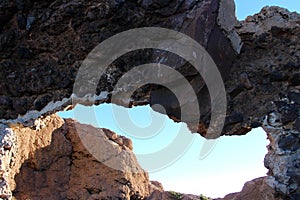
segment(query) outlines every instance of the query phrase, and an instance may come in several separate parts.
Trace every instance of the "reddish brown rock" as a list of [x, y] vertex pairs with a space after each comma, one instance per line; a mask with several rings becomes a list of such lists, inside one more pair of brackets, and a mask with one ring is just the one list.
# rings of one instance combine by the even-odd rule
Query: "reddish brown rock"
[[[198, 196], [164, 191], [163, 186], [158, 182], [154, 181], [150, 182], [147, 173], [140, 167], [132, 151], [132, 142], [128, 139], [113, 132], [107, 129], [101, 129], [79, 123], [73, 120], [69, 119], [64, 120], [56, 115], [51, 115], [35, 121], [35, 128], [24, 127], [20, 126], [6, 127], [0, 126], [2, 135], [0, 161], [1, 176], [0, 197], [7, 200], [14, 199], [18, 200], [26, 199], [39, 200], [43, 199], [60, 200], [79, 200], [83, 199], [94, 200], [98, 199], [143, 200], [174, 200], [179, 197], [183, 200], [195, 200], [200, 198]], [[96, 145], [107, 158], [103, 162], [97, 158], [99, 152], [91, 152], [86, 149], [86, 141], [92, 142], [92, 145]], [[116, 161], [119, 165], [110, 165]], [[83, 130], [85, 135], [80, 135]]]
[[[62, 199], [129, 199], [133, 197], [137, 199], [149, 196], [149, 182], [148, 175], [139, 165], [135, 157], [127, 145], [128, 139], [123, 138], [126, 144], [117, 144], [114, 140], [110, 140], [106, 135], [114, 135], [121, 138], [114, 133], [106, 129], [105, 132], [101, 129], [97, 129], [88, 125], [83, 125], [69, 119], [65, 121], [55, 115], [51, 115], [39, 120], [39, 128], [34, 129], [30, 128], [25, 128], [16, 126], [11, 128], [15, 142], [9, 146], [3, 147], [6, 152], [4, 158], [1, 158], [1, 164], [2, 168], [5, 173], [7, 188], [11, 193], [6, 196], [2, 193], [3, 199], [10, 199], [12, 197], [16, 199], [30, 199], [34, 200], [47, 199], [57, 200]], [[112, 150], [117, 151], [126, 151], [120, 158], [127, 163], [120, 166], [125, 168], [114, 169], [99, 161], [86, 149], [77, 133], [81, 128], [93, 135], [99, 135], [102, 140], [110, 145]], [[127, 166], [134, 166], [137, 173], [133, 173], [127, 170]]]
[[[268, 184], [284, 197], [297, 199], [300, 195], [299, 176], [299, 161], [300, 147], [299, 143], [292, 140], [299, 141], [299, 93], [299, 68], [300, 64], [299, 37], [300, 33], [299, 14], [277, 7], [265, 7], [257, 14], [239, 23], [234, 31], [235, 21], [233, 1], [218, 0], [204, 1], [161, 1], [108, 1], [104, 0], [82, 1], [23, 1], [6, 0], [0, 2], [0, 112], [1, 119], [16, 119], [12, 121], [1, 120], [6, 128], [7, 124], [31, 126], [39, 116], [46, 115], [71, 104], [70, 99], [63, 99], [71, 95], [76, 74], [83, 59], [98, 43], [117, 33], [133, 28], [147, 26], [155, 26], [169, 28], [183, 32], [194, 38], [206, 48], [216, 63], [225, 81], [228, 102], [226, 123], [222, 135], [244, 135], [254, 127], [263, 126], [271, 142], [264, 164], [269, 170]], [[201, 117], [198, 131], [205, 135], [209, 123], [211, 106], [209, 96], [199, 75], [180, 59], [174, 59], [174, 66], [190, 83], [194, 88], [200, 103]], [[136, 65], [153, 59], [153, 52], [145, 51], [145, 54], [133, 53], [134, 60], [127, 57], [111, 66], [111, 71], [100, 80], [96, 94], [104, 94], [105, 98], [95, 102], [109, 101], [109, 94], [119, 77]], [[175, 98], [160, 88], [152, 87], [145, 87], [131, 97], [135, 100], [132, 105], [161, 103], [165, 108], [169, 116], [180, 122], [178, 103]], [[3, 160], [12, 155], [14, 147], [14, 137], [9, 129], [2, 128], [8, 134], [3, 134], [2, 154]], [[1, 166], [3, 183], [1, 194], [6, 195], [8, 190], [5, 181], [10, 175], [6, 170], [11, 162], [3, 162]], [[236, 59], [236, 52], [240, 51], [240, 37], [244, 44], [240, 54]], [[43, 130], [44, 123], [36, 123], [36, 130]], [[47, 164], [32, 161], [35, 167], [43, 166]], [[124, 149], [131, 146], [118, 139]], [[52, 100], [57, 103], [46, 104]], [[80, 103], [87, 104], [85, 99]], [[164, 57], [159, 53], [158, 58]]]
[[246, 183], [245, 184], [241, 192], [229, 194], [224, 197], [225, 198], [215, 199], [216, 200], [282, 200], [280, 197], [276, 197], [275, 191], [269, 186], [266, 183], [266, 177], [262, 177], [253, 180]]

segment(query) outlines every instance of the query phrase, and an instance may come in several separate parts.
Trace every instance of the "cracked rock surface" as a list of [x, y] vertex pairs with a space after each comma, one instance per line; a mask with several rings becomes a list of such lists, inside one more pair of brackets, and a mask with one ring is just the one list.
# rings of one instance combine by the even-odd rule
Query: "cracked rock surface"
[[[6, 176], [4, 182], [7, 190], [6, 194], [2, 192], [2, 198], [7, 199], [42, 199], [129, 199], [134, 196], [139, 197], [146, 197], [149, 193], [149, 185], [148, 174], [143, 171], [137, 162], [134, 155], [130, 150], [131, 146], [125, 146], [125, 143], [117, 143], [111, 139], [111, 135], [114, 135], [116, 140], [121, 137], [106, 129], [97, 129], [88, 125], [83, 125], [68, 119], [65, 121], [56, 115], [52, 115], [40, 120], [47, 124], [38, 130], [26, 127], [14, 127], [9, 129], [15, 141], [9, 148], [7, 145], [3, 146], [5, 154], [3, 156], [7, 159], [2, 159], [2, 168]], [[111, 147], [114, 151], [125, 151], [128, 153], [123, 155], [122, 160], [130, 162], [137, 169], [136, 173], [131, 173], [125, 170], [128, 164], [123, 165], [123, 171], [113, 169], [100, 162], [89, 153], [82, 143], [76, 131], [76, 127], [85, 129], [89, 134], [98, 134], [104, 142], [109, 143]]]
[[[276, 191], [277, 195], [285, 199], [300, 199], [299, 173], [300, 163], [299, 149], [300, 115], [300, 16], [285, 9], [276, 7], [265, 7], [259, 13], [240, 22], [236, 22], [232, 1], [216, 0], [191, 1], [187, 0], [169, 1], [116, 1], [94, 0], [89, 2], [80, 0], [68, 1], [19, 1], [7, 0], [0, 3], [0, 97], [1, 139], [1, 195], [11, 195], [9, 191], [15, 191], [17, 195], [22, 195], [15, 187], [9, 170], [19, 163], [18, 169], [23, 162], [13, 160], [9, 162], [3, 161], [13, 156], [18, 145], [17, 138], [12, 130], [29, 124], [39, 130], [43, 130], [44, 124], [40, 121], [36, 121], [41, 115], [46, 116], [71, 104], [71, 95], [76, 74], [82, 61], [91, 50], [100, 42], [119, 32], [138, 27], [148, 26], [165, 27], [185, 33], [200, 43], [208, 52], [215, 62], [224, 80], [228, 102], [227, 113], [223, 135], [244, 135], [253, 128], [263, 126], [271, 142], [265, 160], [265, 166], [269, 169], [268, 178], [264, 179], [265, 183]], [[102, 98], [94, 103], [109, 102], [113, 86], [120, 77], [134, 66], [147, 62], [160, 60], [167, 55], [163, 52], [146, 51], [134, 52], [121, 58], [111, 65], [106, 74], [100, 79], [96, 93]], [[211, 106], [208, 92], [204, 82], [183, 59], [174, 58], [171, 63], [189, 82], [197, 94], [201, 115], [198, 131], [201, 135], [205, 136], [210, 117]], [[165, 106], [167, 113], [172, 119], [180, 121], [178, 102], [163, 88], [156, 86], [146, 86], [133, 93], [133, 105], [158, 103]], [[28, 165], [37, 170], [50, 165], [49, 161], [32, 161]], [[50, 139], [35, 139], [36, 136], [30, 136], [30, 142], [26, 143], [29, 149], [35, 149], [34, 142], [43, 144]], [[57, 155], [55, 159], [67, 164], [69, 157], [61, 157], [57, 149], [47, 149]], [[119, 143], [130, 149], [130, 142], [119, 138]], [[70, 149], [60, 149], [69, 156]], [[65, 135], [62, 141], [71, 142]], [[22, 159], [28, 160], [30, 156], [26, 154]], [[54, 168], [52, 173], [58, 173]], [[82, 196], [85, 192], [79, 192]]]
[[[46, 125], [38, 128], [33, 128], [16, 126], [14, 127], [1, 127], [1, 133], [4, 137], [1, 141], [1, 177], [0, 194], [2, 199], [12, 199], [21, 200], [25, 199], [40, 200], [44, 200], [48, 199], [55, 200], [80, 200], [85, 199], [92, 200], [101, 199], [140, 200], [144, 199], [151, 200], [155, 200], [161, 197], [166, 200], [172, 200], [173, 196], [163, 190], [162, 184], [155, 182], [150, 182], [147, 173], [140, 167], [132, 151], [132, 144], [130, 140], [107, 129], [101, 129], [79, 123], [70, 119], [63, 120], [58, 116], [54, 114], [37, 120]], [[96, 145], [102, 144], [102, 146], [97, 146], [99, 153], [109, 158], [102, 162], [87, 150], [82, 141], [79, 134], [80, 129], [84, 130], [91, 140]], [[194, 200], [196, 195], [181, 195], [187, 200]], [[116, 158], [118, 163], [114, 165], [107, 164]], [[129, 167], [135, 171], [129, 171]]]
[[[71, 96], [75, 79], [82, 62], [94, 47], [106, 39], [120, 32], [139, 27], [162, 27], [183, 32], [197, 41], [209, 52], [225, 76], [225, 72], [231, 68], [231, 64], [239, 51], [241, 46], [240, 38], [234, 29], [234, 25], [237, 21], [234, 14], [234, 1], [209, 0], [193, 1], [188, 0], [154, 1], [144, 0], [140, 1], [98, 0], [86, 1], [82, 0], [66, 1], [59, 0], [53, 1], [24, 1], [6, 0], [0, 2], [0, 67], [1, 71], [0, 78], [0, 118], [11, 119], [17, 118], [19, 114], [24, 115], [27, 111], [32, 110], [41, 111], [50, 101], [60, 101]], [[164, 58], [163, 52], [157, 53], [150, 50], [143, 50], [124, 56], [113, 63], [107, 71], [105, 76], [100, 79], [96, 92], [97, 96], [102, 92], [110, 93], [117, 80], [132, 67], [144, 63], [156, 62]], [[179, 67], [181, 74], [194, 77], [198, 74], [188, 66], [181, 69], [180, 65], [187, 62], [175, 57], [174, 62], [168, 64]], [[143, 91], [134, 99], [138, 101], [145, 100], [145, 95], [150, 91]], [[199, 84], [194, 87], [203, 88], [203, 84]]]

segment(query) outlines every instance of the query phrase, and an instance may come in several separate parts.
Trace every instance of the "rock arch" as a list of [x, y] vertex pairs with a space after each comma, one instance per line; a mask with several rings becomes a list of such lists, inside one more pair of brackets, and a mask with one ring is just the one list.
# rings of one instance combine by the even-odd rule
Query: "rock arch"
[[[266, 7], [259, 13], [239, 23], [234, 16], [234, 5], [232, 1], [217, 0], [205, 1], [167, 1], [145, 0], [137, 2], [131, 1], [118, 1], [94, 0], [88, 2], [81, 0], [67, 2], [61, 1], [17, 1], [9, 0], [0, 2], [0, 69], [0, 116], [2, 123], [12, 125], [18, 123], [30, 126], [37, 117], [55, 112], [71, 104], [70, 98], [75, 77], [81, 62], [95, 45], [114, 34], [131, 28], [147, 26], [157, 26], [173, 29], [186, 33], [204, 46], [213, 58], [223, 77], [226, 88], [228, 103], [226, 123], [223, 131], [223, 135], [244, 135], [253, 128], [261, 126], [265, 129], [271, 142], [264, 164], [269, 170], [267, 184], [274, 188], [280, 195], [296, 199], [300, 196], [299, 188], [300, 160], [299, 152], [300, 112], [300, 49], [299, 38], [300, 32], [299, 15], [277, 7]], [[109, 80], [104, 77], [100, 80], [97, 94], [109, 93], [117, 78], [133, 66], [141, 62], [161, 57], [166, 54], [146, 50], [142, 52], [135, 52], [112, 64], [110, 72], [113, 78]], [[177, 70], [186, 77], [202, 99], [200, 107], [203, 114], [197, 130], [204, 136], [209, 121], [210, 109], [208, 94], [200, 77], [179, 59], [175, 58], [173, 63]], [[132, 104], [164, 103], [167, 96], [162, 87], [145, 87], [134, 94]], [[166, 105], [169, 116], [179, 121], [175, 100], [171, 99]], [[108, 96], [95, 103], [110, 101]], [[132, 62], [130, 55], [136, 58]]]

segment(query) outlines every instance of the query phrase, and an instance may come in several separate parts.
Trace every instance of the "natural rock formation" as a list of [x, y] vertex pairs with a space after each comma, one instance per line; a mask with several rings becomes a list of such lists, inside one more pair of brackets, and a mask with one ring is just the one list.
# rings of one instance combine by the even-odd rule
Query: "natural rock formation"
[[[0, 76], [0, 118], [11, 119], [16, 118], [19, 114], [23, 115], [30, 110], [36, 110], [40, 111], [51, 101], [58, 101], [71, 96], [76, 75], [81, 63], [92, 49], [102, 41], [117, 33], [134, 28], [150, 26], [169, 28], [183, 32], [196, 40], [206, 48], [222, 71], [228, 71], [237, 53], [240, 49], [240, 39], [234, 30], [235, 18], [233, 1], [209, 0], [196, 1], [184, 0], [160, 1], [156, 0], [130, 1], [108, 0], [95, 0], [91, 1], [77, 0], [67, 2], [59, 0], [54, 2], [48, 1], [22, 1], [9, 0], [0, 2], [0, 16], [1, 20], [0, 29], [0, 68], [2, 72]], [[96, 93], [106, 92], [110, 93], [118, 78], [132, 67], [140, 63], [154, 61], [161, 58], [153, 58], [151, 51], [144, 51], [144, 54], [134, 52], [130, 59], [123, 58], [113, 64], [108, 71], [106, 76], [101, 79]], [[185, 69], [183, 75], [195, 76], [195, 72]], [[183, 61], [177, 59], [175, 63]]]
[[233, 193], [225, 196], [224, 198], [220, 199], [214, 199], [217, 200], [240, 200], [249, 199], [271, 200], [281, 200], [281, 198], [280, 197], [276, 197], [274, 191], [270, 186], [266, 184], [266, 177], [262, 177], [250, 181], [246, 183], [245, 184], [241, 192], [237, 193]]
[[[172, 200], [176, 197], [175, 193], [165, 192], [161, 184], [157, 182], [150, 182], [147, 173], [140, 167], [132, 151], [132, 145], [130, 140], [106, 129], [98, 129], [88, 125], [80, 124], [74, 120], [68, 119], [64, 120], [54, 114], [37, 120], [38, 125], [33, 128], [16, 126], [14, 127], [1, 127], [1, 181], [1, 199], [16, 199], [20, 200], [25, 199], [39, 200], [48, 199], [55, 200], [78, 199], [87, 199], [91, 200], [102, 199], [143, 200], [141, 199], [154, 200], [160, 199], [167, 200]], [[97, 146], [103, 155], [109, 157], [105, 161], [101, 162], [92, 154], [85, 147], [79, 134], [81, 129], [92, 138], [90, 141], [97, 145], [101, 142], [102, 146]], [[181, 199], [189, 200], [200, 199], [196, 195], [190, 195], [180, 194]], [[109, 163], [114, 161], [116, 158], [119, 163], [111, 167]], [[129, 170], [130, 167], [136, 171]]]
[[[233, 1], [218, 0], [188, 1], [114, 1], [96, 0], [90, 1], [76, 0], [67, 2], [58, 0], [53, 2], [47, 1], [18, 1], [8, 0], [0, 2], [0, 70], [0, 115], [4, 124], [1, 128], [18, 123], [31, 126], [39, 116], [53, 112], [71, 104], [70, 99], [76, 74], [83, 59], [98, 43], [119, 32], [137, 27], [150, 26], [163, 27], [184, 32], [199, 42], [211, 55], [218, 67], [225, 82], [228, 103], [226, 120], [223, 135], [244, 135], [253, 128], [261, 126], [265, 129], [271, 142], [264, 164], [269, 170], [266, 183], [273, 188], [284, 198], [299, 199], [300, 191], [299, 181], [300, 159], [299, 153], [300, 111], [300, 72], [299, 15], [277, 7], [265, 7], [260, 13], [237, 24], [234, 15]], [[165, 53], [146, 50], [127, 55], [113, 63], [104, 77], [100, 79], [96, 94], [103, 98], [95, 104], [110, 100], [110, 94], [116, 81], [133, 66], [165, 57]], [[205, 136], [210, 117], [211, 106], [207, 89], [204, 82], [186, 61], [175, 58], [174, 68], [184, 75], [196, 92], [200, 103], [201, 119], [199, 123], [198, 132]], [[180, 121], [178, 103], [165, 89], [157, 86], [142, 88], [133, 95], [133, 104], [154, 104], [159, 103], [165, 106], [168, 116]], [[4, 161], [12, 152], [10, 150], [15, 143], [10, 129], [3, 129], [7, 132], [2, 136]], [[2, 194], [6, 193], [8, 185], [2, 184]], [[244, 45], [240, 53], [240, 37]], [[10, 175], [4, 171], [3, 179]], [[27, 114], [16, 119], [19, 114]]]
[[179, 200], [177, 199], [184, 200], [199, 200], [200, 197], [196, 195], [186, 194], [184, 194], [172, 191], [164, 191], [163, 187], [160, 182], [155, 181], [151, 181], [150, 184], [150, 196], [145, 200]]
[[[300, 15], [296, 13], [291, 13], [284, 9], [276, 7], [264, 7], [260, 13], [248, 18], [241, 23], [241, 27], [237, 29], [244, 43], [244, 47], [240, 56], [235, 62], [231, 75], [230, 81], [226, 82], [230, 99], [229, 104], [230, 108], [228, 114], [238, 121], [229, 128], [225, 130], [228, 134], [237, 134], [242, 126], [245, 131], [240, 131], [241, 134], [245, 133], [252, 127], [262, 126], [267, 133], [270, 143], [268, 149], [268, 153], [265, 158], [265, 167], [269, 168], [267, 183], [278, 192], [292, 198], [296, 199], [300, 197], [299, 182], [300, 166], [300, 150], [299, 135], [300, 131], [297, 125], [300, 115], [300, 105], [299, 101], [300, 93], [299, 82], [300, 60], [300, 45], [299, 41], [300, 29]], [[246, 88], [243, 82], [236, 82], [242, 74], [247, 74], [248, 79], [252, 86], [251, 90]]]
[[[139, 199], [149, 196], [149, 185], [148, 174], [141, 169], [131, 150], [132, 146], [127, 146], [119, 143], [120, 136], [106, 129], [97, 129], [91, 126], [78, 124], [72, 120], [64, 120], [55, 115], [51, 115], [39, 120], [41, 126], [34, 129], [26, 127], [6, 127], [0, 135], [4, 135], [1, 146], [2, 153], [1, 164], [2, 179], [1, 184], [2, 188], [1, 195], [1, 199], [10, 199], [12, 195], [16, 199], [106, 199]], [[89, 134], [93, 135], [103, 142], [108, 144], [111, 151], [119, 152], [124, 151], [120, 156], [124, 162], [120, 170], [113, 169], [100, 162], [87, 151], [77, 133], [80, 128], [85, 130]], [[136, 173], [132, 173], [125, 168], [133, 165], [136, 169]]]

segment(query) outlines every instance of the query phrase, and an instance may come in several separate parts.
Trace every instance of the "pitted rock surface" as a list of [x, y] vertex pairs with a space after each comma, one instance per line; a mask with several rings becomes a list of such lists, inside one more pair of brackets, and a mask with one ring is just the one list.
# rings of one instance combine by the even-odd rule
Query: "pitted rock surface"
[[[30, 110], [41, 110], [51, 101], [60, 101], [71, 96], [76, 75], [81, 63], [92, 49], [107, 38], [123, 31], [139, 27], [162, 27], [182, 32], [193, 38], [206, 48], [222, 71], [228, 71], [241, 45], [240, 39], [233, 26], [237, 21], [234, 14], [234, 5], [231, 0], [229, 4], [219, 0], [207, 0], [195, 1], [183, 0], [161, 1], [119, 1], [95, 0], [91, 1], [77, 0], [67, 2], [59, 0], [53, 2], [49, 1], [19, 1], [9, 0], [0, 2], [0, 16], [1, 20], [0, 29], [0, 67], [1, 71], [0, 80], [0, 118], [11, 119], [16, 118], [19, 114], [23, 115]], [[164, 56], [163, 52], [156, 54], [151, 50], [132, 53], [114, 62], [107, 71], [107, 76], [101, 78], [96, 92], [98, 96], [102, 92], [111, 92], [119, 77], [134, 66], [143, 63], [159, 60]], [[190, 76], [191, 69], [179, 69], [183, 75]], [[174, 64], [184, 62], [178, 58]], [[233, 13], [226, 17], [225, 13]], [[150, 92], [146, 91], [137, 96]], [[203, 84], [198, 86], [202, 88]]]
[[[234, 9], [223, 0], [199, 1], [139, 1], [138, 3], [130, 1], [56, 1], [16, 1], [8, 0], [0, 2], [0, 69], [0, 115], [2, 119], [5, 135], [10, 132], [7, 124], [16, 126], [16, 122], [26, 125], [27, 118], [34, 121], [42, 114], [46, 115], [71, 104], [70, 97], [76, 73], [86, 55], [100, 42], [115, 34], [135, 27], [152, 26], [168, 28], [186, 33], [206, 48], [219, 68], [225, 83], [228, 102], [226, 122], [223, 131], [223, 135], [244, 135], [253, 128], [262, 126], [266, 131], [271, 142], [264, 164], [269, 170], [266, 183], [276, 191], [283, 198], [298, 199], [300, 194], [299, 177], [299, 168], [300, 158], [299, 153], [300, 107], [299, 101], [300, 87], [300, 46], [299, 42], [300, 28], [300, 15], [277, 7], [264, 7], [260, 13], [235, 24]], [[119, 77], [134, 66], [146, 62], [164, 57], [164, 52], [157, 53], [150, 50], [134, 52], [121, 58], [111, 65], [106, 76], [101, 78], [96, 93], [97, 95], [106, 94], [97, 104], [109, 100], [109, 94]], [[209, 95], [202, 79], [184, 61], [176, 58], [174, 67], [190, 81], [200, 100], [201, 118], [198, 131], [204, 136], [209, 123], [210, 111]], [[151, 100], [167, 104], [167, 114], [175, 120], [180, 120], [177, 101], [163, 88], [147, 86], [138, 90], [133, 96], [133, 104], [152, 104]], [[32, 117], [19, 118], [11, 124], [4, 120], [19, 117], [31, 111]], [[14, 142], [7, 143], [4, 139], [3, 153], [9, 150]], [[62, 102], [59, 107], [54, 103], [49, 106], [49, 101]], [[6, 194], [7, 188], [3, 183], [3, 194]], [[240, 46], [240, 39], [243, 43], [243, 47]], [[4, 172], [3, 177], [8, 175]]]

